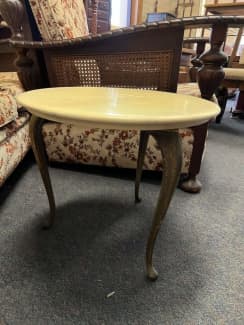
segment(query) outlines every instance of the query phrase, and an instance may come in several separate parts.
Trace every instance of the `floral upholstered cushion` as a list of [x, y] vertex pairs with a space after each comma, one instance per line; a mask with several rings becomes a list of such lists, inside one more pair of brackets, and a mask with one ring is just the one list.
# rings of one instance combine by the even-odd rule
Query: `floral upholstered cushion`
[[9, 90], [12, 95], [15, 96], [24, 91], [23, 87], [19, 80], [18, 76], [16, 72], [0, 72], [0, 90]]
[[[104, 129], [82, 129], [76, 126], [49, 122], [44, 124], [43, 129], [44, 140], [49, 160], [53, 161], [79, 163], [94, 165], [113, 166], [125, 168], [135, 168], [137, 159], [139, 140], [139, 136], [138, 131], [134, 130], [125, 131]], [[156, 144], [154, 139], [150, 137], [145, 160], [144, 168], [150, 170], [162, 170], [162, 161], [161, 154]], [[183, 150], [183, 158], [182, 173], [187, 173], [189, 166], [192, 151], [193, 137], [191, 129], [182, 129], [179, 131], [182, 138]]]
[[17, 73], [0, 73], [0, 128], [4, 126], [17, 118], [18, 114], [18, 106], [15, 97], [18, 93], [23, 92], [23, 89], [17, 77]]
[[29, 2], [37, 25], [42, 36], [43, 40], [56, 40], [69, 39], [86, 35], [90, 32], [88, 30], [87, 19], [84, 4], [82, 0], [30, 0]]
[[4, 127], [0, 129], [0, 187], [6, 179], [12, 172], [23, 158], [30, 147], [29, 127], [29, 123], [28, 123], [30, 116], [27, 112], [20, 116], [14, 121], [10, 123]]
[[8, 90], [0, 90], [0, 128], [4, 126], [10, 122], [16, 119], [18, 115], [17, 106], [16, 100], [15, 99]]
[[30, 113], [24, 111], [21, 113], [19, 113], [18, 117], [13, 121], [0, 129], [0, 145], [13, 135], [15, 133], [28, 122], [29, 122], [30, 118]]

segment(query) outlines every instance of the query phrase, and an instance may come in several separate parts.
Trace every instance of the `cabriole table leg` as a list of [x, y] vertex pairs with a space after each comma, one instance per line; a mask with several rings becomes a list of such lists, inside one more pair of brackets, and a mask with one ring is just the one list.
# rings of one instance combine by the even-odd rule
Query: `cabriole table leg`
[[158, 132], [150, 132], [155, 139], [161, 151], [163, 159], [163, 175], [162, 180], [161, 187], [156, 208], [150, 233], [147, 244], [146, 255], [146, 264], [147, 274], [148, 278], [152, 280], [157, 280], [158, 274], [153, 265], [152, 260], [154, 245], [162, 222], [165, 216], [172, 197], [174, 191], [177, 185], [179, 178], [181, 169], [182, 157], [181, 140], [179, 135], [177, 131], [162, 131]]
[[139, 146], [138, 153], [137, 166], [136, 171], [135, 190], [135, 202], [137, 203], [141, 201], [140, 197], [139, 196], [139, 189], [142, 173], [144, 160], [149, 136], [149, 132], [145, 131], [141, 131], [140, 134]]
[[54, 221], [55, 217], [55, 212], [56, 208], [55, 205], [55, 201], [48, 169], [47, 159], [43, 140], [42, 131], [42, 127], [45, 120], [36, 116], [32, 115], [30, 123], [30, 134], [32, 146], [36, 161], [38, 165], [41, 175], [47, 193], [50, 209], [50, 215], [48, 220], [44, 227], [46, 229], [51, 227]]

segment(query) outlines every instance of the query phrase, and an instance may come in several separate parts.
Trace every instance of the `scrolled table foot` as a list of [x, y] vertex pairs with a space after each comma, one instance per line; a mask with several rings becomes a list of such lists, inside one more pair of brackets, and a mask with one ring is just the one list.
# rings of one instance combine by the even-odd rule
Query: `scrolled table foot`
[[158, 275], [156, 271], [153, 266], [152, 260], [154, 247], [157, 236], [160, 229], [161, 224], [165, 216], [173, 194], [179, 179], [181, 169], [182, 157], [181, 142], [180, 137], [177, 131], [160, 131], [156, 132], [150, 132], [155, 139], [161, 151], [163, 160], [163, 175], [162, 180], [161, 187], [151, 229], [147, 244], [146, 255], [146, 261], [147, 275], [151, 280], [156, 280]]
[[144, 160], [149, 136], [149, 132], [145, 131], [141, 131], [140, 134], [139, 146], [138, 151], [138, 155], [136, 172], [135, 189], [135, 203], [137, 203], [141, 202], [141, 200], [139, 196], [139, 190], [142, 173]]
[[141, 202], [141, 198], [139, 197], [137, 193], [135, 193], [135, 203], [140, 203]]
[[30, 123], [30, 134], [32, 147], [36, 161], [40, 171], [41, 175], [46, 191], [48, 198], [50, 210], [49, 218], [43, 227], [45, 229], [49, 229], [53, 225], [55, 217], [56, 206], [50, 178], [48, 170], [47, 160], [46, 155], [45, 148], [42, 135], [42, 127], [45, 120], [36, 116], [32, 115]]
[[50, 212], [49, 217], [45, 221], [42, 227], [43, 230], [48, 230], [53, 226], [55, 218], [55, 211], [51, 211], [53, 212]]
[[152, 281], [156, 281], [158, 277], [158, 273], [153, 266], [154, 265], [148, 265], [147, 268], [147, 278]]

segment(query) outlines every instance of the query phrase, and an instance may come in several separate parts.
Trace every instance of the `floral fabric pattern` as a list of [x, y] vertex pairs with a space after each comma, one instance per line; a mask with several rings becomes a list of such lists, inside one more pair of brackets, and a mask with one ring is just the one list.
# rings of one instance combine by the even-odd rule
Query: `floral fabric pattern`
[[8, 123], [5, 127], [1, 128], [0, 129], [0, 145], [9, 138], [20, 129], [27, 123], [29, 122], [30, 118], [30, 113], [23, 111], [23, 113], [19, 113], [19, 115], [15, 120], [10, 123]]
[[[113, 167], [132, 168], [136, 168], [136, 164], [138, 152], [139, 138], [138, 130], [130, 130], [94, 129], [82, 129], [76, 126], [49, 122], [44, 124], [43, 129], [43, 135], [47, 153], [49, 160], [70, 163], [78, 163], [94, 165], [100, 165]], [[144, 168], [150, 170], [162, 170], [162, 160], [161, 153], [157, 147], [154, 138], [150, 137], [145, 159]], [[183, 158], [182, 173], [187, 173], [188, 171], [192, 151], [193, 137], [191, 129], [182, 129], [179, 131], [182, 138], [183, 152]]]
[[68, 39], [85, 36], [89, 33], [88, 29], [87, 20], [84, 4], [82, 0], [30, 0], [30, 5], [38, 27], [41, 34], [43, 40], [57, 40]]
[[3, 90], [7, 90], [13, 95], [11, 96], [15, 96], [23, 92], [24, 90], [24, 89], [18, 78], [18, 76], [16, 72], [0, 72], [0, 91]]
[[0, 133], [1, 140], [5, 140], [0, 142], [0, 187], [6, 179], [12, 172], [23, 158], [30, 147], [29, 127], [29, 123], [28, 123], [30, 116], [27, 112], [25, 114], [3, 128]]
[[18, 114], [17, 108], [17, 104], [15, 98], [10, 94], [8, 90], [0, 90], [0, 127], [2, 127], [9, 123], [17, 118]]
[[0, 73], [0, 128], [13, 121], [17, 118], [18, 114], [18, 107], [17, 103], [15, 99], [15, 96], [21, 92], [23, 92], [23, 89], [17, 77], [17, 73]]

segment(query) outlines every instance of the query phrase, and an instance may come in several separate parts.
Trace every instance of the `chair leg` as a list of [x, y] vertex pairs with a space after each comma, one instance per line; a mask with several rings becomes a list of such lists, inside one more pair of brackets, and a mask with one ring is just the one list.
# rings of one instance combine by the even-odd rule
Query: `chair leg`
[[140, 134], [139, 146], [138, 153], [137, 166], [136, 171], [135, 190], [135, 202], [137, 203], [141, 201], [141, 200], [139, 197], [139, 189], [142, 173], [144, 160], [149, 137], [149, 133], [146, 131], [141, 131]]
[[198, 180], [197, 175], [190, 175], [188, 174], [187, 176], [182, 179], [184, 180], [180, 180], [178, 187], [182, 190], [186, 192], [194, 194], [194, 193], [198, 193], [201, 191], [202, 187], [202, 185], [200, 181]]
[[203, 155], [205, 144], [206, 137], [207, 135], [208, 123], [199, 126], [193, 127], [192, 128], [194, 134], [194, 138], [193, 149], [190, 163], [188, 175], [185, 180], [181, 181], [178, 186], [181, 189], [186, 192], [193, 193], [198, 193], [201, 191], [202, 185], [200, 181], [197, 178], [198, 173], [199, 173]]
[[218, 100], [218, 103], [221, 109], [221, 111], [216, 118], [216, 123], [219, 124], [220, 124], [225, 111], [227, 101], [228, 97], [228, 89], [225, 87], [220, 87], [222, 88], [218, 88], [218, 90], [216, 92], [216, 96]]

